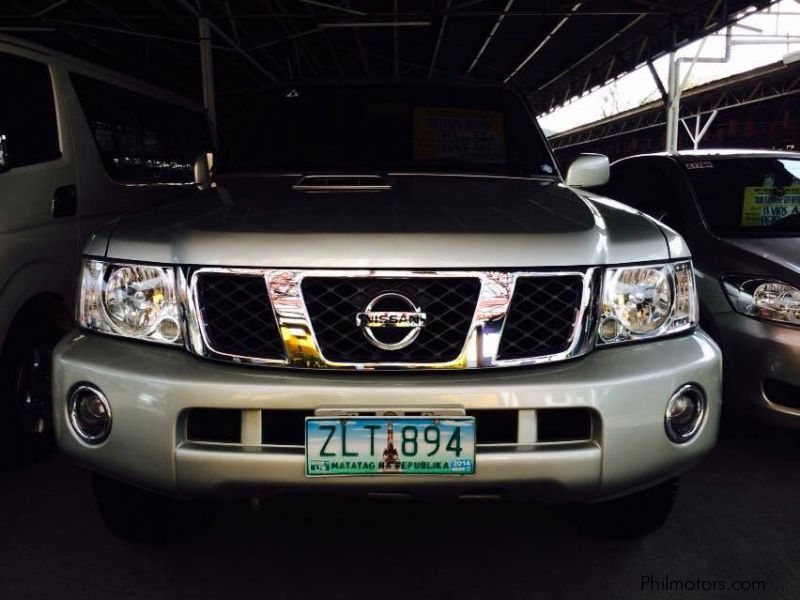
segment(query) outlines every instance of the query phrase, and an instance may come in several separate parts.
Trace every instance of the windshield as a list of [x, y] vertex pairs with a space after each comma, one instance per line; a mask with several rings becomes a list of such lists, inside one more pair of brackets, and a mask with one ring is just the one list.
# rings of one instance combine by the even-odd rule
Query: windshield
[[711, 230], [718, 235], [739, 235], [743, 234], [772, 235], [800, 234], [800, 159], [771, 157], [738, 157], [698, 161], [686, 163], [688, 177], [693, 187], [701, 210]]
[[437, 171], [522, 175], [555, 175], [556, 171], [547, 146], [522, 99], [513, 92], [500, 88], [457, 86], [376, 85], [368, 86], [353, 85], [345, 87], [321, 86], [298, 87], [260, 92], [253, 99], [223, 149], [221, 163], [222, 171], [285, 171], [306, 173], [316, 171]]

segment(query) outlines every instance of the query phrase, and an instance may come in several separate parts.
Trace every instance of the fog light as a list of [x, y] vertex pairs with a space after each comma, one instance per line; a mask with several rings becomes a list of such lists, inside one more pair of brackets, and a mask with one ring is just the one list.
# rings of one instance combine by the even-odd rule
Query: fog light
[[695, 385], [684, 385], [670, 399], [667, 405], [665, 416], [665, 430], [670, 440], [676, 443], [685, 443], [694, 437], [702, 424], [706, 409], [706, 401], [704, 393]]
[[105, 396], [97, 389], [89, 385], [80, 385], [75, 388], [70, 395], [68, 403], [68, 410], [69, 418], [72, 428], [81, 440], [89, 444], [99, 444], [106, 440], [111, 430], [112, 418], [109, 404]]

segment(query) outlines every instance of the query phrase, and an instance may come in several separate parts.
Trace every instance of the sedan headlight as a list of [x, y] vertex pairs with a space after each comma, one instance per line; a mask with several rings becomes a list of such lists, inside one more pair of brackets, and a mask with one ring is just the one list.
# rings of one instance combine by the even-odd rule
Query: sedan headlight
[[607, 344], [639, 340], [686, 331], [696, 326], [698, 319], [698, 305], [691, 262], [685, 261], [675, 263], [608, 268], [604, 275], [598, 334], [600, 344]]
[[735, 311], [748, 316], [793, 325], [800, 325], [800, 290], [792, 285], [777, 280], [760, 277], [736, 275], [727, 275], [722, 277], [722, 285]]
[[181, 344], [182, 337], [176, 293], [175, 273], [173, 268], [145, 265], [117, 264], [95, 260], [85, 260], [82, 265], [81, 283], [78, 301], [78, 322], [81, 327], [104, 333], [170, 344]]

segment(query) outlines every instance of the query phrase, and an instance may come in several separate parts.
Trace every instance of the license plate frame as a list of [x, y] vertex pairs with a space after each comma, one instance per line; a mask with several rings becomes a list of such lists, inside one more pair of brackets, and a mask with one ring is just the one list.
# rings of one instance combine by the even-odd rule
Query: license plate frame
[[[304, 449], [306, 477], [399, 476], [474, 475], [476, 471], [475, 443], [477, 438], [475, 417], [455, 415], [401, 416], [389, 415], [372, 416], [343, 415], [339, 416], [310, 416], [305, 418], [305, 442]], [[391, 436], [395, 452], [394, 457], [387, 444]]]

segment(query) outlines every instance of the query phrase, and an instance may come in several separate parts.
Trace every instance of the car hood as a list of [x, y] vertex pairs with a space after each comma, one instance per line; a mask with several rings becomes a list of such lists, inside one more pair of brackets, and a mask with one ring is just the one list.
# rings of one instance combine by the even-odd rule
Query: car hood
[[[755, 270], [752, 275], [776, 275], [789, 278], [794, 282], [800, 282], [800, 239], [796, 237], [785, 237], [747, 238], [722, 238], [723, 243], [733, 250], [726, 255], [741, 265], [739, 269], [733, 269], [746, 271]], [[726, 268], [731, 269], [732, 265], [728, 264]]]
[[149, 212], [120, 219], [104, 240], [97, 238], [91, 247], [99, 248], [105, 240], [106, 255], [112, 259], [213, 266], [256, 266], [286, 268], [484, 268], [578, 266], [664, 260], [670, 257], [670, 246], [659, 224], [614, 201], [574, 190], [552, 180], [473, 176], [395, 175], [388, 178], [392, 189], [376, 192], [353, 191], [311, 192], [293, 190], [297, 176], [220, 177], [216, 188], [188, 194], [180, 201]]

